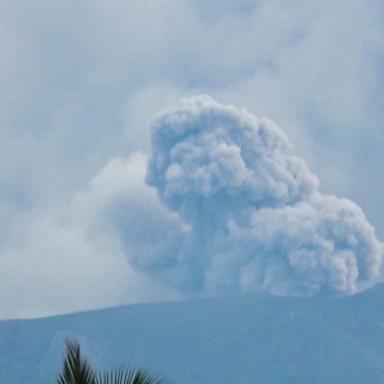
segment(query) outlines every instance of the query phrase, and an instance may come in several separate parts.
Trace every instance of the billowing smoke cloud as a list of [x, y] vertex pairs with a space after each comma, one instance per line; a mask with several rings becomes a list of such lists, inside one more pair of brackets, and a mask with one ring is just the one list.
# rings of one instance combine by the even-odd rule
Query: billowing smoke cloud
[[[261, 291], [290, 295], [335, 294], [350, 294], [373, 283], [380, 275], [384, 246], [376, 239], [374, 229], [366, 219], [361, 209], [351, 201], [321, 194], [318, 188], [318, 180], [309, 170], [305, 162], [295, 155], [289, 142], [281, 130], [271, 121], [254, 117], [245, 110], [219, 104], [209, 97], [202, 96], [181, 101], [177, 106], [159, 115], [152, 125], [152, 151], [147, 171], [147, 184], [156, 188], [163, 207], [154, 209], [152, 219], [150, 206], [138, 210], [135, 220], [125, 220], [129, 224], [122, 237], [130, 250], [129, 258], [134, 266], [158, 277], [184, 292], [202, 292], [210, 294]], [[148, 243], [145, 247], [133, 246], [139, 238], [146, 238]]]

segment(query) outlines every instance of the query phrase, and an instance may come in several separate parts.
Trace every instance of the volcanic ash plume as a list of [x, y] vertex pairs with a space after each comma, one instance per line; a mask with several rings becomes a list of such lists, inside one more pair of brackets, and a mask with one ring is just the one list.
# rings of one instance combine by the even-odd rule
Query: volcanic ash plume
[[148, 185], [156, 188], [160, 202], [174, 217], [162, 227], [160, 219], [151, 227], [155, 234], [151, 249], [151, 260], [140, 264], [140, 258], [146, 257], [136, 252], [133, 265], [166, 281], [181, 292], [226, 293], [262, 291], [288, 295], [349, 294], [373, 283], [379, 276], [382, 262], [383, 246], [376, 238], [374, 229], [356, 204], [349, 200], [321, 194], [318, 189], [318, 178], [312, 174], [303, 160], [295, 155], [289, 142], [281, 130], [271, 121], [254, 117], [244, 110], [222, 105], [206, 96], [184, 100], [158, 116], [152, 127], [152, 151], [147, 170], [146, 180]]

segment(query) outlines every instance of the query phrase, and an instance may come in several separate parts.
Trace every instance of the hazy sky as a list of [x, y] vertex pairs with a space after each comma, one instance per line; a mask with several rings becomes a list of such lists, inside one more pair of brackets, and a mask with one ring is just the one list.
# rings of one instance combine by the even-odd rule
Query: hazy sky
[[[140, 219], [142, 212], [131, 207], [150, 206], [160, 210], [155, 192], [141, 183], [145, 173], [145, 159], [150, 147], [150, 122], [157, 113], [182, 98], [207, 93], [222, 103], [244, 107], [252, 114], [274, 120], [289, 138], [297, 155], [303, 158], [320, 181], [320, 192], [350, 198], [363, 209], [379, 240], [384, 240], [383, 204], [384, 182], [381, 176], [384, 168], [383, 99], [384, 8], [380, 0], [301, 1], [215, 0], [70, 1], [66, 0], [4, 1], [0, 3], [0, 117], [0, 216], [2, 224], [0, 235], [0, 318], [42, 315], [131, 302], [173, 299], [184, 297], [180, 292], [136, 270], [127, 261], [121, 237], [113, 224], [119, 217], [120, 209], [131, 212], [134, 223]], [[111, 204], [120, 198], [123, 206]], [[131, 205], [124, 207], [126, 196]]]

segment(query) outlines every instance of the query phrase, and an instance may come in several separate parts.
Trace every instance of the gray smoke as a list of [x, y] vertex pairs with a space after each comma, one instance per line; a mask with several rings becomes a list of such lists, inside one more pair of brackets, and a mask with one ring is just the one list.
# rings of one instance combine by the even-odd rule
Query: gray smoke
[[[262, 291], [288, 295], [339, 294], [350, 294], [371, 284], [380, 276], [384, 246], [376, 239], [374, 229], [358, 206], [349, 200], [321, 194], [318, 188], [318, 181], [301, 158], [295, 155], [289, 142], [281, 130], [272, 121], [256, 118], [244, 110], [222, 105], [207, 96], [181, 100], [178, 105], [160, 114], [152, 125], [152, 151], [147, 170], [147, 184], [156, 188], [161, 204], [178, 217], [163, 221], [151, 219], [149, 209], [143, 209], [144, 226], [138, 216], [132, 229], [125, 231], [125, 242], [138, 244], [138, 239], [151, 239], [146, 247], [147, 256], [136, 246], [130, 248], [129, 257], [133, 265], [167, 282], [182, 292], [205, 292], [209, 294]], [[145, 229], [150, 228], [151, 237]], [[148, 262], [148, 248], [151, 256]]]

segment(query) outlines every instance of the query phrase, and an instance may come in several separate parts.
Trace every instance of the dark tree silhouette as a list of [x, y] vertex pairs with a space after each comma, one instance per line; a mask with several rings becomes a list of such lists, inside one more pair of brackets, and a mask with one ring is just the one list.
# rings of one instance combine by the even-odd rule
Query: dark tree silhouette
[[96, 376], [94, 371], [86, 360], [81, 355], [80, 349], [80, 345], [76, 341], [72, 340], [67, 340], [66, 345], [66, 354], [63, 369], [60, 375], [58, 380], [58, 384], [96, 384]]
[[108, 371], [104, 373], [98, 372], [92, 368], [86, 359], [82, 357], [79, 343], [74, 340], [67, 340], [66, 345], [66, 353], [62, 371], [58, 379], [58, 384], [159, 384], [163, 383], [163, 380], [154, 376], [142, 369], [136, 368], [121, 368]]

